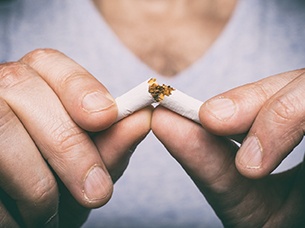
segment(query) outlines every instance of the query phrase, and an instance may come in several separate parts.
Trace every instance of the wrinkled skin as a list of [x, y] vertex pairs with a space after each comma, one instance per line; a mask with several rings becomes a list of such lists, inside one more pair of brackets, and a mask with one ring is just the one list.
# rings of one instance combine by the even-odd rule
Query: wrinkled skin
[[32, 51], [16, 62], [0, 64], [0, 194], [0, 227], [14, 227], [19, 225], [28, 227], [57, 226], [79, 226], [85, 221], [90, 209], [104, 205], [111, 197], [114, 182], [121, 176], [128, 163], [131, 153], [150, 130], [151, 109], [149, 108], [140, 111], [116, 124], [117, 108], [113, 99], [104, 86], [100, 83], [82, 67], [60, 52], [48, 49]]
[[[163, 108], [159, 108], [153, 113], [152, 128], [156, 136], [160, 139], [171, 154], [183, 167], [209, 202], [226, 227], [303, 227], [305, 223], [304, 207], [305, 203], [305, 177], [303, 161], [296, 167], [280, 174], [269, 175], [303, 138], [304, 130], [305, 103], [303, 98], [305, 94], [304, 89], [305, 77], [304, 70], [298, 70], [273, 76], [229, 91], [212, 98], [203, 104], [200, 111], [200, 117], [203, 127], [181, 117]], [[240, 149], [231, 139], [243, 142]]]

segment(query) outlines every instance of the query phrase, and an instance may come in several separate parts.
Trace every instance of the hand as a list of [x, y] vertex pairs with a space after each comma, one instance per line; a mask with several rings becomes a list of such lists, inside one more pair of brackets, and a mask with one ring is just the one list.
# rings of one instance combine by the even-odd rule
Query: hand
[[304, 134], [305, 106], [305, 69], [302, 69], [273, 76], [266, 78], [254, 83], [248, 84], [224, 93], [209, 100], [201, 107], [200, 118], [204, 128], [217, 135], [227, 136], [234, 135], [234, 138], [241, 141], [245, 135], [246, 138], [236, 156], [236, 165], [238, 169], [243, 175], [253, 178], [259, 178], [267, 175], [275, 169], [280, 163], [299, 143], [302, 139]]
[[[92, 134], [92, 137], [100, 153], [102, 159], [114, 183], [118, 180], [125, 170], [128, 164], [129, 160], [137, 145], [146, 135], [150, 130], [150, 124], [152, 107], [149, 107], [137, 112], [115, 124], [111, 127], [104, 131]], [[59, 212], [60, 218], [59, 224], [63, 227], [79, 227], [86, 220], [90, 210], [80, 205], [71, 195], [63, 185], [59, 181], [60, 193], [60, 197]], [[137, 131], [133, 130], [137, 128]]]
[[[102, 85], [84, 69], [63, 54], [53, 50], [37, 50], [28, 54], [19, 61], [0, 65], [0, 179], [0, 222], [1, 226], [25, 225], [30, 227], [56, 224], [59, 216], [61, 222], [73, 214], [81, 223], [88, 213], [84, 208], [92, 208], [101, 206], [109, 200], [112, 192], [112, 181], [105, 164], [114, 172], [118, 168], [123, 169], [121, 164], [128, 160], [127, 154], [130, 146], [136, 144], [148, 131], [150, 124], [148, 120], [146, 124], [138, 122], [131, 117], [100, 133], [114, 123], [117, 113], [117, 109], [113, 99]], [[120, 135], [127, 130], [129, 121], [139, 128], [137, 132], [124, 138]], [[146, 110], [138, 113], [140, 120], [146, 119], [150, 112]], [[87, 131], [94, 132], [100, 132], [95, 135], [92, 141]], [[102, 157], [110, 150], [114, 153], [103, 160]], [[110, 138], [112, 142], [104, 141], [100, 135]], [[114, 143], [119, 137], [120, 147]], [[105, 152], [100, 151], [101, 147], [108, 148]], [[59, 190], [62, 197], [59, 205]], [[69, 210], [60, 210], [65, 207]], [[117, 126], [123, 126], [122, 130]], [[78, 213], [84, 213], [83, 217]], [[107, 132], [113, 136], [108, 136]], [[117, 163], [117, 167], [113, 164]]]
[[213, 135], [199, 125], [172, 112], [163, 108], [159, 107], [153, 112], [152, 125], [152, 130], [165, 146], [174, 158], [180, 163], [209, 202], [223, 223], [225, 227], [304, 227], [305, 223], [305, 196], [305, 171], [302, 164], [291, 170], [281, 174], [272, 175], [259, 179], [250, 179], [240, 174], [235, 165], [235, 156], [238, 149], [237, 145], [227, 138]]

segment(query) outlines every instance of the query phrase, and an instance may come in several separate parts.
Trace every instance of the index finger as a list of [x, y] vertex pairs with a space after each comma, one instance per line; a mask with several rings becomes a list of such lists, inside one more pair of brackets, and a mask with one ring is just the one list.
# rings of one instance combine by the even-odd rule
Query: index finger
[[12, 63], [5, 65], [2, 69], [2, 79], [0, 85], [0, 94], [11, 108], [23, 125], [43, 156], [76, 199], [85, 206], [92, 207], [100, 206], [108, 201], [112, 192], [112, 183], [108, 173], [99, 155], [96, 147], [86, 132], [75, 123], [68, 114], [58, 97], [45, 81], [28, 65], [20, 63]]
[[115, 121], [117, 114], [117, 109], [114, 100], [105, 87], [86, 70], [74, 61], [62, 53], [58, 51], [50, 49], [38, 49], [24, 56], [20, 61], [28, 65], [40, 74], [40, 75], [49, 85], [55, 92], [74, 121], [82, 128], [89, 131], [98, 131], [107, 128]]
[[224, 136], [242, 134], [249, 130], [257, 115], [264, 103], [282, 88], [300, 75], [305, 72], [305, 69], [302, 69], [271, 76], [253, 83], [247, 84], [233, 89], [218, 95], [208, 100], [202, 105], [199, 113], [201, 122], [204, 127], [215, 134]]
[[[216, 98], [216, 102], [212, 100], [208, 101], [202, 109], [202, 121], [206, 124], [218, 134], [229, 136], [227, 135], [239, 134], [247, 132], [247, 136], [236, 156], [236, 165], [240, 172], [249, 177], [256, 178], [266, 176], [279, 165], [281, 161], [285, 158], [300, 141], [303, 136], [303, 127], [304, 103], [298, 98], [303, 97], [303, 90], [300, 86], [304, 85], [304, 69], [277, 75], [234, 89], [223, 94], [221, 98]], [[215, 104], [219, 105], [213, 109]], [[210, 123], [206, 118], [210, 118]]]

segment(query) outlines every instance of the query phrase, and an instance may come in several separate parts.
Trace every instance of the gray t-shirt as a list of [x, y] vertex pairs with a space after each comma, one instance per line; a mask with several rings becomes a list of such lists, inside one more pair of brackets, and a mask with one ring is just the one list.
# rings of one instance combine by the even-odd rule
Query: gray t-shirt
[[[248, 83], [273, 74], [305, 67], [305, 1], [291, 0], [240, 0], [230, 21], [220, 36], [214, 43], [207, 53], [186, 69], [173, 78], [167, 78], [159, 75], [142, 62], [123, 45], [97, 11], [91, 1], [81, 0], [12, 0], [0, 3], [0, 62], [17, 60], [32, 49], [48, 47], [60, 50], [75, 60], [86, 68], [105, 85], [115, 97], [152, 76], [181, 90], [203, 101], [219, 93], [242, 84]], [[151, 133], [136, 150], [124, 175], [116, 184], [112, 200], [105, 206], [92, 212], [84, 227], [221, 227], [222, 225], [204, 198], [187, 175], [180, 166], [168, 153]], [[282, 164], [281, 169], [285, 169], [301, 161], [305, 145], [301, 145]]]

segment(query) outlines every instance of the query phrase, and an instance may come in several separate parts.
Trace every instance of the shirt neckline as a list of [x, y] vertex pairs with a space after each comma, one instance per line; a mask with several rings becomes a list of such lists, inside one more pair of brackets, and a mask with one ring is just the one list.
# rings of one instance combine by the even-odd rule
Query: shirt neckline
[[94, 20], [97, 20], [98, 24], [100, 24], [102, 30], [107, 33], [107, 37], [111, 39], [110, 44], [120, 48], [121, 54], [121, 58], [126, 58], [126, 61], [130, 61], [130, 57], [133, 60], [131, 61], [136, 63], [147, 71], [152, 75], [156, 77], [161, 79], [166, 82], [177, 81], [189, 81], [189, 77], [190, 73], [196, 71], [200, 69], [202, 70], [208, 61], [208, 59], [219, 51], [223, 45], [230, 45], [230, 41], [234, 40], [235, 34], [233, 34], [234, 29], [238, 20], [242, 6], [244, 1], [238, 0], [235, 7], [231, 17], [226, 25], [218, 37], [211, 46], [205, 53], [189, 66], [174, 76], [170, 77], [161, 75], [145, 63], [128, 48], [120, 39], [116, 34], [100, 12], [98, 10], [92, 0], [90, 6], [92, 8]]

